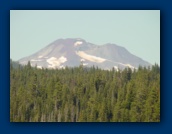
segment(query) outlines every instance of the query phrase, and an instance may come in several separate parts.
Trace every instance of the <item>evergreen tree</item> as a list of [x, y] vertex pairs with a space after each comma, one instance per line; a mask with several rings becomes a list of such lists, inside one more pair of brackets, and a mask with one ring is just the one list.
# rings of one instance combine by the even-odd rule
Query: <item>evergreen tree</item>
[[10, 121], [13, 122], [160, 122], [160, 67], [156, 64], [151, 67], [140, 67], [136, 70], [132, 70], [129, 68], [122, 70], [116, 71], [113, 69], [110, 71], [98, 69], [97, 67], [85, 68], [83, 66], [71, 68], [67, 67], [64, 69], [39, 69], [32, 67], [30, 62], [25, 66], [18, 65], [18, 63], [10, 60]]

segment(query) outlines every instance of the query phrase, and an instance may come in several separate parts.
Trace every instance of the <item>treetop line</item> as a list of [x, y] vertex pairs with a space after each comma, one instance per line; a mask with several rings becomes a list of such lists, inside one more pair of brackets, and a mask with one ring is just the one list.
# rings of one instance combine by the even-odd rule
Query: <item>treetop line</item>
[[113, 68], [111, 71], [107, 70], [103, 70], [93, 67], [87, 69], [82, 66], [78, 67], [61, 69], [57, 70], [53, 69], [38, 69], [35, 67], [31, 67], [29, 63], [25, 66], [21, 66], [11, 60], [10, 65], [10, 121], [13, 122], [160, 122], [160, 67], [156, 64], [151, 67], [147, 68], [140, 66], [137, 71], [133, 71], [129, 68], [116, 72]]

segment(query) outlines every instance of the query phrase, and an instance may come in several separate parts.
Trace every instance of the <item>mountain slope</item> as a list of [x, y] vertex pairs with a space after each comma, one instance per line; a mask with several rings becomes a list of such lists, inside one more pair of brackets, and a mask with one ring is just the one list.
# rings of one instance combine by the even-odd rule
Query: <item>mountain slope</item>
[[80, 39], [74, 38], [69, 38], [65, 39], [59, 39], [53, 42], [44, 48], [37, 52], [32, 55], [23, 58], [19, 60], [19, 63], [24, 65], [28, 63], [28, 61], [30, 61], [32, 66], [38, 65], [36, 66], [39, 68], [63, 68], [66, 66], [73, 67], [78, 66], [82, 63], [85, 66], [91, 67], [93, 65], [103, 69], [112, 69], [112, 67], [123, 69], [124, 67], [137, 68], [139, 65], [146, 66], [152, 65], [151, 64], [134, 55], [129, 52], [124, 48], [114, 44], [110, 44], [110, 43], [100, 46], [87, 42], [85, 40], [78, 38]]

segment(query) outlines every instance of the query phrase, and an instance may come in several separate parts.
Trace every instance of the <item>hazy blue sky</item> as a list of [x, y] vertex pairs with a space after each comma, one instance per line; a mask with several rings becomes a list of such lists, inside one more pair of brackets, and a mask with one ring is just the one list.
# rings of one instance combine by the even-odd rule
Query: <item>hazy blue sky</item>
[[10, 57], [14, 60], [18, 60], [23, 57], [28, 56], [36, 52], [55, 40], [61, 38], [82, 38], [89, 42], [100, 45], [107, 43], [114, 43], [124, 47], [128, 50], [133, 54], [153, 64], [156, 63], [160, 64], [160, 10], [10, 10]]

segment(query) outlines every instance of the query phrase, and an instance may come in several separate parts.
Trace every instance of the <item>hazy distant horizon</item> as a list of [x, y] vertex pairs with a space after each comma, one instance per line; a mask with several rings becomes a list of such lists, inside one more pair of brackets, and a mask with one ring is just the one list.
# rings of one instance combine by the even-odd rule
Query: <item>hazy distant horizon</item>
[[160, 10], [10, 10], [10, 57], [14, 60], [18, 60], [22, 58], [30, 55], [38, 51], [48, 45], [52, 42], [58, 39], [63, 38], [81, 38], [91, 43], [98, 45], [102, 45], [108, 43], [112, 43], [124, 47], [131, 53], [135, 55], [152, 64], [157, 63], [160, 65]]

